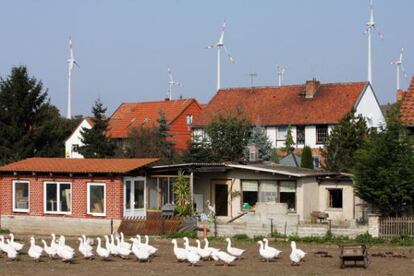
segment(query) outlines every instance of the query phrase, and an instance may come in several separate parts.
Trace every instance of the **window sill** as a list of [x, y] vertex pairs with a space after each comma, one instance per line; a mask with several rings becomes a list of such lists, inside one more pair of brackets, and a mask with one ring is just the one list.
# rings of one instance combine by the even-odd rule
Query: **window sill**
[[13, 209], [13, 212], [18, 213], [29, 213], [29, 210], [27, 209]]
[[106, 215], [106, 213], [101, 213], [103, 214], [99, 213], [87, 213], [88, 215], [96, 217], [105, 217]]
[[329, 212], [343, 212], [343, 208], [327, 208], [326, 211]]
[[72, 212], [57, 212], [49, 211], [45, 211], [44, 214], [57, 215], [72, 215]]

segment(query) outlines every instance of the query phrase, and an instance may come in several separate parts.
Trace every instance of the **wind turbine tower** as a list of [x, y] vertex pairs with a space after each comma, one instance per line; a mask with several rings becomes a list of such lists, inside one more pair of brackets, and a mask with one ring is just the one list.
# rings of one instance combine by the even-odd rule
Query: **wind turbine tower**
[[73, 48], [71, 36], [69, 36], [69, 57], [67, 61], [68, 63], [68, 90], [67, 114], [67, 118], [70, 119], [71, 117], [71, 83], [72, 73], [74, 66], [75, 65], [79, 67], [79, 66], [74, 58], [73, 52]]
[[169, 85], [167, 97], [170, 100], [172, 100], [172, 87], [175, 86], [181, 86], [183, 85], [179, 82], [176, 82], [173, 78], [173, 76], [170, 68], [168, 67], [169, 82], [168, 83]]
[[285, 71], [286, 71], [286, 67], [282, 66], [280, 66], [278, 65], [276, 70], [277, 70], [278, 81], [278, 85], [279, 87], [282, 86], [283, 79]]
[[[374, 16], [373, 5], [372, 0], [370, 0], [369, 11], [370, 9], [370, 16], [369, 20], [366, 24], [366, 31], [365, 31], [368, 35], [368, 75], [367, 80], [372, 84], [372, 35], [372, 30], [376, 30], [376, 25], [374, 20]], [[377, 32], [379, 36], [381, 40], [382, 38], [383, 40], [383, 35], [378, 31]]]
[[217, 92], [221, 87], [221, 79], [220, 81], [221, 75], [221, 49], [225, 49], [224, 50], [229, 59], [231, 63], [234, 63], [234, 60], [227, 49], [224, 44], [224, 33], [226, 25], [226, 21], [224, 21], [222, 25], [221, 32], [221, 34], [218, 42], [210, 45], [206, 48], [210, 49], [213, 48], [217, 48]]
[[403, 47], [400, 51], [400, 55], [398, 60], [392, 61], [391, 64], [396, 65], [396, 80], [397, 90], [401, 89], [400, 88], [400, 70], [403, 74], [404, 78], [407, 78], [407, 74], [406, 73], [403, 64], [403, 54], [404, 50]]

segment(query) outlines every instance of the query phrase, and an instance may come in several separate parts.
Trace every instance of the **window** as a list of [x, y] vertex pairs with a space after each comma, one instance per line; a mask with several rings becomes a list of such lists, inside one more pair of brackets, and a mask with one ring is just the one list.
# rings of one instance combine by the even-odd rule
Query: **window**
[[187, 125], [191, 125], [192, 124], [193, 116], [190, 114], [186, 116], [186, 121]]
[[326, 126], [316, 126], [316, 144], [325, 144], [327, 139], [328, 133], [328, 127]]
[[287, 203], [287, 206], [289, 211], [295, 211], [296, 207], [296, 186], [295, 182], [284, 181], [280, 181], [280, 202], [283, 203]]
[[316, 156], [317, 157], [311, 157], [313, 158], [313, 162], [314, 166], [315, 169], [320, 168], [320, 158]]
[[275, 181], [261, 181], [259, 187], [259, 202], [276, 202], [277, 196], [277, 182]]
[[13, 212], [29, 212], [29, 182], [27, 181], [19, 181], [15, 180], [17, 181], [13, 181]]
[[255, 161], [257, 160], [257, 156], [256, 147], [255, 145], [250, 145], [249, 147], [248, 145], [249, 155], [249, 161]]
[[78, 152], [79, 150], [79, 145], [77, 144], [73, 144], [72, 147], [72, 152]]
[[94, 215], [97, 216], [105, 216], [106, 214], [106, 187], [104, 183], [88, 183], [87, 198], [87, 202], [88, 214]]
[[296, 129], [296, 135], [297, 141], [295, 142], [299, 145], [304, 145], [305, 143], [305, 127], [303, 126], [297, 126]]
[[168, 203], [173, 204], [174, 204], [174, 194], [173, 183], [175, 179], [176, 178], [170, 179], [172, 178], [160, 178], [161, 197], [162, 201], [162, 206]]
[[329, 197], [329, 208], [343, 208], [343, 193], [342, 189], [328, 189]]
[[49, 182], [45, 182], [45, 189], [44, 193], [45, 205], [45, 213], [59, 213], [66, 214], [71, 213], [71, 206], [72, 200], [71, 202], [72, 196], [71, 183]]
[[277, 136], [277, 140], [286, 140], [287, 132], [287, 127], [278, 127]]
[[243, 191], [242, 198], [242, 208], [247, 208], [249, 205], [254, 208], [258, 200], [258, 182], [256, 181], [243, 181], [242, 184], [242, 193]]

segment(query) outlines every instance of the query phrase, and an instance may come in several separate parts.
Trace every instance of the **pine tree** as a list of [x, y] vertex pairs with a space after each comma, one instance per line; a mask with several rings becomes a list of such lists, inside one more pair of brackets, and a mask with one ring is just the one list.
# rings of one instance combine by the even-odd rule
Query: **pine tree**
[[301, 167], [303, 168], [314, 169], [314, 166], [313, 161], [311, 148], [308, 146], [304, 146], [301, 157]]
[[283, 149], [287, 156], [293, 152], [295, 143], [293, 139], [292, 132], [290, 124], [287, 129], [286, 140], [285, 139], [285, 144]]
[[160, 138], [159, 140], [160, 162], [164, 164], [169, 164], [173, 162], [174, 160], [174, 150], [173, 152], [174, 141], [170, 138], [174, 135], [169, 132], [170, 128], [167, 121], [165, 112], [161, 110], [159, 114], [159, 118], [157, 119], [158, 125], [159, 136]]
[[350, 172], [352, 169], [355, 162], [354, 155], [357, 150], [361, 148], [368, 134], [368, 131], [365, 120], [361, 115], [355, 116], [355, 109], [344, 116], [339, 123], [332, 130], [322, 151], [322, 156], [324, 157], [325, 163], [324, 168], [330, 171], [345, 172]]
[[103, 105], [99, 98], [97, 99], [92, 109], [92, 113], [93, 115], [92, 119], [93, 125], [91, 129], [84, 128], [81, 130], [82, 142], [85, 144], [79, 148], [79, 152], [86, 158], [102, 158], [113, 157], [115, 153], [115, 144], [111, 139], [106, 136], [108, 129], [109, 118], [106, 118], [105, 113], [107, 109]]
[[64, 140], [68, 134], [67, 127], [67, 121], [61, 118], [58, 109], [54, 106], [50, 104], [47, 92], [43, 87], [42, 82], [33, 77], [29, 77], [26, 66], [13, 67], [9, 76], [6, 79], [0, 78], [0, 164], [3, 164], [34, 156], [42, 156], [49, 157], [64, 156]]
[[181, 161], [184, 163], [207, 163], [212, 162], [214, 161], [214, 157], [212, 155], [211, 149], [210, 145], [206, 139], [204, 138], [193, 136], [193, 138], [188, 141], [188, 144], [187, 148], [183, 153], [181, 157]]
[[[266, 130], [262, 127], [258, 125], [256, 125], [256, 126], [252, 128], [250, 138], [248, 144], [249, 145], [255, 146], [257, 150], [257, 159], [261, 161], [269, 161], [272, 157], [272, 143], [270, 142], [266, 133]], [[245, 151], [245, 158], [249, 160], [249, 151], [247, 148]]]
[[384, 216], [393, 216], [412, 215], [414, 212], [414, 142], [400, 122], [399, 106], [396, 104], [388, 114], [387, 119], [387, 127], [379, 130], [371, 130], [367, 140], [363, 145], [355, 154], [355, 163], [353, 172], [356, 194], [361, 198], [369, 203]]

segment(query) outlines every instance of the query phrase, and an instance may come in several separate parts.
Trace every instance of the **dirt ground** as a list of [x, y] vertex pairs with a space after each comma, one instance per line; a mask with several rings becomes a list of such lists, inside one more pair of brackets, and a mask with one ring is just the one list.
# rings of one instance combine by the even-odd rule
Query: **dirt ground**
[[[27, 254], [20, 255], [18, 261], [9, 261], [5, 255], [0, 257], [0, 275], [133, 275], [178, 275], [182, 276], [189, 275], [278, 275], [414, 275], [414, 247], [374, 246], [369, 249], [370, 261], [368, 269], [360, 267], [353, 267], [340, 269], [339, 252], [338, 247], [334, 245], [322, 245], [298, 244], [298, 248], [303, 249], [307, 254], [304, 264], [297, 266], [291, 266], [289, 258], [290, 250], [289, 244], [271, 242], [271, 245], [283, 251], [279, 259], [270, 263], [262, 262], [258, 253], [258, 244], [251, 242], [234, 242], [234, 246], [247, 250], [243, 259], [235, 262], [233, 266], [228, 267], [217, 265], [212, 261], [201, 261], [197, 267], [192, 267], [185, 263], [178, 263], [173, 255], [171, 242], [167, 240], [155, 240], [150, 243], [160, 248], [157, 256], [152, 259], [150, 263], [138, 263], [132, 255], [129, 260], [123, 260], [117, 257], [105, 262], [98, 259], [92, 260], [83, 260], [78, 254], [73, 264], [64, 263], [58, 260], [50, 260], [44, 256], [40, 263], [33, 262]], [[225, 248], [225, 242], [211, 242], [210, 247]], [[373, 255], [392, 251], [396, 256], [378, 257]], [[321, 257], [314, 253], [320, 251], [326, 251], [332, 257]], [[66, 243], [77, 249], [76, 242], [71, 240]], [[26, 241], [25, 253], [29, 245]], [[38, 238], [37, 243], [41, 243]], [[180, 247], [182, 242], [180, 239]]]

